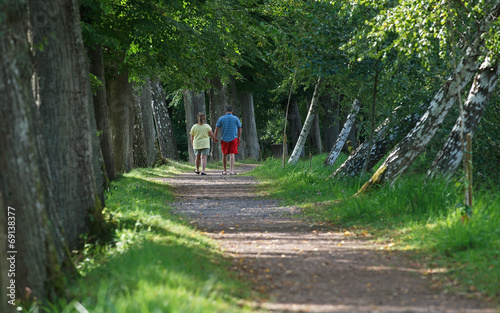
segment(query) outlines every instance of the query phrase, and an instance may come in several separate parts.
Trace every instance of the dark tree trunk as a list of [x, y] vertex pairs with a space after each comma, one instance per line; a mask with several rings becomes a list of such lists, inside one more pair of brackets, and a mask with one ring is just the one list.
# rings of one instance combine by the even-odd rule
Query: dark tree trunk
[[[291, 99], [290, 101], [290, 105], [288, 114], [289, 132], [289, 136], [291, 141], [291, 145], [292, 151], [297, 143], [302, 127], [301, 121], [300, 114], [297, 101], [295, 99]], [[305, 157], [305, 153], [303, 149], [301, 156], [301, 157]]]
[[383, 183], [387, 181], [393, 181], [403, 173], [412, 163], [430, 141], [441, 125], [446, 115], [456, 99], [459, 91], [471, 80], [474, 73], [479, 67], [477, 60], [479, 56], [480, 45], [480, 41], [476, 40], [472, 46], [468, 48], [465, 56], [460, 62], [452, 76], [448, 79], [436, 94], [430, 104], [427, 111], [417, 123], [417, 124], [396, 146], [386, 160], [368, 182], [361, 188], [360, 192], [364, 192], [374, 185]]
[[142, 116], [143, 128], [144, 135], [145, 145], [146, 158], [147, 166], [150, 167], [155, 163], [157, 156], [157, 152], [155, 144], [155, 138], [154, 123], [152, 107], [152, 85], [151, 80], [147, 78], [141, 92], [141, 99], [140, 104]]
[[[47, 161], [41, 135], [38, 112], [33, 98], [31, 80], [33, 65], [27, 36], [28, 12], [27, 1], [18, 0], [0, 3], [0, 13], [6, 17], [0, 24], [0, 113], [2, 119], [0, 126], [0, 206], [2, 210], [0, 218], [0, 232], [2, 241], [0, 252], [0, 269], [2, 292], [0, 307], [2, 312], [14, 312], [17, 305], [7, 302], [24, 298], [26, 286], [30, 288], [33, 296], [40, 298], [49, 297], [52, 291], [61, 291], [65, 288], [60, 269], [61, 259], [58, 253], [65, 248], [63, 235], [57, 227], [59, 224], [57, 219], [49, 221], [47, 209], [53, 206], [50, 182], [48, 178]], [[8, 232], [16, 237], [7, 237]], [[11, 272], [11, 262], [15, 266]], [[11, 298], [11, 292], [15, 293]]]
[[[197, 93], [193, 91], [189, 90], [185, 90], [183, 94], [185, 108], [186, 122], [186, 126], [189, 155], [189, 162], [193, 165], [195, 161], [195, 157], [192, 145], [190, 138], [190, 131], [192, 126], [197, 123], [197, 114], [200, 112], [206, 113], [205, 98], [205, 94], [203, 91]], [[212, 129], [215, 125], [215, 122], [213, 122]], [[212, 151], [215, 149], [212, 147]]]
[[[227, 86], [222, 83], [220, 77], [216, 77], [211, 80], [213, 87], [210, 91], [209, 95], [210, 111], [210, 116], [211, 124], [213, 131], [215, 131], [216, 123], [219, 117], [225, 114], [225, 109], [228, 103]], [[217, 161], [222, 159], [222, 152], [220, 146], [220, 142], [213, 144], [211, 151], [211, 160]]]
[[30, 0], [30, 6], [32, 31], [34, 44], [47, 41], [43, 50], [35, 50], [36, 76], [38, 102], [42, 123], [42, 133], [46, 148], [50, 169], [50, 180], [57, 210], [62, 222], [71, 249], [80, 243], [80, 235], [89, 230], [91, 214], [101, 214], [101, 207], [96, 190], [96, 180], [93, 168], [92, 138], [98, 131], [91, 128], [89, 109], [91, 99], [87, 61], [81, 33], [81, 26], [77, 0], [61, 0], [51, 5], [35, 0]]
[[120, 73], [116, 73], [116, 66], [109, 66], [109, 72], [113, 73], [113, 77], [106, 81], [106, 89], [109, 108], [112, 144], [116, 170], [121, 173], [128, 172], [133, 168], [133, 105], [133, 96], [134, 90], [129, 80], [128, 71], [124, 71]]
[[321, 136], [320, 122], [319, 117], [317, 112], [314, 117], [310, 135], [311, 143], [316, 149], [316, 153], [320, 154], [323, 153], [323, 146]]
[[[488, 57], [483, 63], [475, 77], [467, 99], [464, 105], [463, 137], [469, 132], [473, 135], [476, 130], [497, 82], [500, 72], [500, 67], [498, 63], [492, 65]], [[438, 154], [431, 167], [430, 176], [439, 172], [447, 176], [451, 176], [456, 170], [462, 162], [464, 149], [461, 142], [460, 136], [462, 120], [459, 116], [456, 123], [442, 149]]]
[[152, 89], [153, 111], [159, 150], [162, 157], [170, 159], [179, 160], [179, 155], [177, 145], [174, 135], [167, 107], [165, 92], [159, 81], [156, 80], [152, 82]]
[[146, 148], [144, 129], [143, 116], [141, 106], [141, 95], [139, 95], [139, 91], [134, 88], [134, 101], [133, 105], [134, 127], [133, 144], [134, 166], [136, 168], [143, 168], [148, 167], [147, 161]]
[[376, 128], [374, 136], [374, 141], [373, 145], [370, 145], [368, 141], [360, 145], [336, 171], [330, 176], [339, 179], [346, 177], [353, 177], [359, 175], [362, 171], [365, 161], [368, 149], [371, 146], [370, 159], [367, 165], [367, 170], [372, 169], [387, 153], [398, 142], [414, 127], [422, 115], [419, 113], [415, 113], [405, 116], [401, 114], [400, 106], [394, 110], [392, 115]]
[[254, 109], [253, 96], [251, 92], [242, 92], [239, 96], [241, 106], [242, 132], [242, 145], [246, 153], [245, 158], [256, 160], [260, 159], [260, 150], [257, 133], [256, 126]]
[[106, 94], [106, 84], [104, 72], [103, 53], [102, 46], [98, 46], [94, 49], [89, 48], [87, 49], [90, 61], [90, 72], [96, 76], [101, 81], [102, 85], [94, 94], [93, 99], [95, 118], [99, 135], [99, 139], [107, 177], [111, 181], [116, 178], [116, 171], [114, 163], [109, 117], [108, 106]]
[[321, 103], [325, 112], [322, 119], [323, 127], [323, 138], [324, 148], [329, 152], [337, 140], [340, 132], [340, 105], [339, 101], [333, 101], [331, 95], [327, 95], [320, 98]]

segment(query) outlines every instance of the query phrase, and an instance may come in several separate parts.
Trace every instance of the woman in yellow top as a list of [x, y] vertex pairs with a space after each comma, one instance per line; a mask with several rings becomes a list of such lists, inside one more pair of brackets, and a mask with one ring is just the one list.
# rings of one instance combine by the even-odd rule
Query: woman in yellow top
[[210, 136], [216, 143], [218, 140], [213, 133], [211, 126], [205, 123], [206, 119], [206, 115], [200, 112], [197, 116], [198, 123], [193, 125], [190, 132], [192, 145], [196, 156], [196, 162], [195, 160], [196, 168], [195, 173], [200, 175], [200, 164], [202, 168], [201, 175], [206, 175], [205, 170], [207, 161], [207, 157], [210, 152]]

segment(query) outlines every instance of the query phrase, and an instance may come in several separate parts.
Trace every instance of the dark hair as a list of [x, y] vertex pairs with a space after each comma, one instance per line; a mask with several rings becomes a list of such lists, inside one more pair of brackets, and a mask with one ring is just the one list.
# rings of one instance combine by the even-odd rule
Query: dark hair
[[226, 112], [232, 112], [233, 111], [233, 107], [231, 105], [227, 105], [226, 108]]

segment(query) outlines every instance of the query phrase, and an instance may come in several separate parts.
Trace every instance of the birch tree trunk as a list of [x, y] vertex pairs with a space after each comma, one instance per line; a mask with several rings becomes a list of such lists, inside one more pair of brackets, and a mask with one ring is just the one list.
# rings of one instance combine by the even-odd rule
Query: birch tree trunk
[[[190, 131], [192, 126], [197, 123], [197, 114], [200, 112], [206, 113], [205, 98], [205, 92], [196, 92], [189, 90], [185, 90], [183, 94], [185, 108], [186, 122], [186, 129], [188, 145], [189, 158], [189, 162], [193, 165], [195, 161], [195, 157], [192, 145], [190, 138]], [[214, 150], [213, 146], [211, 150]]]
[[92, 140], [91, 136], [96, 136], [97, 130], [91, 127], [90, 118], [96, 118], [90, 115], [91, 98], [86, 51], [83, 44], [79, 8], [77, 0], [62, 0], [48, 4], [37, 0], [29, 0], [31, 16], [32, 38], [34, 43], [46, 42], [43, 52], [35, 49], [36, 74], [35, 78], [38, 104], [42, 123], [42, 132], [50, 168], [50, 180], [57, 210], [62, 221], [70, 249], [75, 247], [81, 242], [80, 235], [88, 231], [90, 226], [90, 215], [99, 215], [102, 208], [96, 191], [96, 179], [93, 167]]
[[[489, 56], [482, 64], [478, 72], [475, 77], [467, 99], [464, 105], [464, 124], [463, 134], [471, 133], [473, 135], [477, 128], [498, 80], [500, 72], [500, 67], [498, 63], [492, 65]], [[463, 159], [463, 149], [461, 146], [460, 136], [462, 121], [461, 117], [459, 117], [442, 149], [438, 154], [432, 165], [428, 175], [432, 177], [437, 173], [441, 173], [449, 177], [456, 171]]]
[[176, 141], [174, 135], [170, 118], [166, 102], [166, 95], [164, 90], [159, 81], [157, 80], [152, 82], [152, 89], [153, 111], [156, 130], [156, 134], [158, 142], [158, 147], [163, 158], [178, 160], [179, 158], [179, 154]]
[[[220, 77], [216, 77], [211, 80], [213, 87], [209, 93], [209, 99], [210, 121], [213, 131], [215, 131], [216, 123], [219, 117], [225, 114], [225, 109], [228, 103], [228, 93], [227, 86], [222, 83]], [[211, 160], [217, 161], [222, 159], [222, 154], [220, 140], [217, 144], [212, 142], [211, 156]]]
[[[52, 291], [61, 292], [65, 287], [61, 275], [59, 251], [66, 249], [64, 235], [60, 233], [58, 219], [49, 221], [47, 209], [54, 206], [47, 167], [48, 163], [41, 134], [39, 117], [33, 96], [31, 79], [33, 71], [32, 57], [27, 36], [28, 14], [27, 0], [11, 0], [0, 3], [0, 14], [9, 17], [0, 23], [0, 115], [2, 119], [0, 126], [0, 203], [1, 210], [0, 219], [0, 271], [2, 292], [0, 310], [7, 313], [14, 312], [17, 305], [13, 305], [16, 300], [25, 298], [25, 286], [30, 288], [33, 296], [40, 298], [48, 297]], [[7, 232], [15, 235], [15, 242], [8, 242], [6, 238]], [[11, 272], [11, 262], [16, 268]], [[6, 251], [18, 251], [16, 253]]]
[[333, 166], [341, 151], [343, 146], [344, 146], [354, 124], [356, 116], [359, 111], [360, 107], [360, 102], [355, 98], [353, 105], [345, 123], [340, 134], [337, 139], [336, 143], [335, 143], [326, 159], [325, 158], [324, 164], [329, 166]]
[[[374, 136], [374, 142], [371, 149], [370, 155], [370, 159], [367, 165], [367, 171], [377, 164], [386, 154], [398, 142], [416, 125], [417, 121], [421, 118], [422, 114], [418, 113], [413, 113], [405, 117], [400, 114], [401, 105], [392, 112], [391, 117], [387, 118], [383, 123], [376, 128]], [[336, 177], [334, 178], [340, 179], [348, 177], [353, 177], [360, 174], [363, 168], [368, 150], [370, 146], [369, 142], [365, 142], [360, 145], [336, 171], [329, 176], [329, 178]]]
[[244, 92], [239, 94], [239, 102], [241, 106], [242, 132], [242, 144], [246, 152], [245, 158], [256, 160], [260, 159], [260, 150], [257, 133], [256, 126], [254, 109], [253, 94], [250, 92]]
[[298, 140], [290, 157], [287, 164], [295, 164], [298, 162], [299, 158], [302, 153], [304, 149], [305, 143], [308, 137], [309, 132], [312, 126], [314, 118], [319, 106], [319, 102], [318, 99], [320, 94], [319, 89], [322, 79], [323, 78], [319, 77], [316, 84], [311, 102], [306, 119]]
[[367, 183], [361, 188], [360, 193], [368, 190], [372, 185], [379, 184], [388, 181], [393, 181], [407, 169], [430, 141], [436, 132], [440, 127], [446, 115], [456, 99], [458, 91], [462, 89], [471, 80], [474, 73], [479, 67], [477, 60], [479, 55], [480, 45], [480, 41], [476, 40], [467, 50], [465, 55], [460, 62], [452, 76], [447, 80], [434, 97], [429, 106], [426, 112], [417, 123], [417, 124], [395, 147], [386, 160]]
[[102, 85], [93, 97], [94, 111], [97, 129], [100, 133], [99, 138], [102, 154], [104, 161], [107, 178], [111, 181], [116, 178], [116, 171], [114, 161], [109, 118], [108, 106], [106, 94], [106, 85], [104, 69], [103, 54], [103, 48], [99, 45], [94, 49], [88, 48], [87, 50], [90, 61], [90, 72], [96, 76], [101, 81]]

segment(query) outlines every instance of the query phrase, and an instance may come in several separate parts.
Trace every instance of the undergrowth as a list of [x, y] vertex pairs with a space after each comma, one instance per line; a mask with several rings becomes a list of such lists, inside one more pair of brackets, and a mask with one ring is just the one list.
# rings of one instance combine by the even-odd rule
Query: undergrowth
[[249, 286], [239, 280], [228, 269], [230, 264], [221, 254], [214, 243], [200, 232], [195, 230], [180, 218], [171, 214], [169, 204], [174, 201], [169, 186], [156, 179], [162, 177], [169, 176], [176, 172], [186, 170], [186, 165], [181, 163], [150, 169], [137, 169], [120, 177], [112, 183], [107, 196], [105, 213], [109, 223], [115, 223], [115, 233], [112, 242], [85, 244], [83, 248], [75, 253], [75, 263], [81, 277], [70, 282], [69, 287], [69, 296], [50, 303], [34, 303], [24, 312], [144, 312], [251, 312], [250, 308], [244, 305], [252, 297]]
[[[281, 160], [269, 159], [251, 173], [261, 181], [263, 192], [272, 197], [280, 199], [284, 204], [302, 207], [305, 216], [317, 222], [323, 222], [342, 229], [349, 229], [350, 233], [361, 235], [369, 234], [373, 240], [391, 242], [390, 249], [406, 250], [423, 264], [432, 268], [445, 268], [446, 274], [437, 275], [433, 278], [436, 284], [449, 291], [479, 295], [500, 302], [500, 198], [498, 190], [475, 190], [472, 219], [462, 222], [461, 202], [463, 198], [462, 185], [456, 181], [448, 181], [442, 178], [427, 180], [425, 174], [419, 174], [415, 171], [401, 177], [392, 184], [388, 184], [361, 196], [354, 196], [362, 185], [370, 176], [339, 180], [327, 177], [336, 169], [322, 165], [326, 155], [319, 155], [310, 160], [302, 160], [294, 166], [286, 165], [282, 167]], [[341, 164], [345, 159], [344, 155], [335, 164]]]

